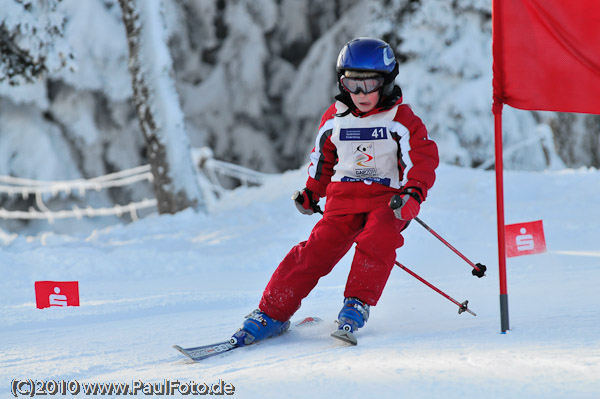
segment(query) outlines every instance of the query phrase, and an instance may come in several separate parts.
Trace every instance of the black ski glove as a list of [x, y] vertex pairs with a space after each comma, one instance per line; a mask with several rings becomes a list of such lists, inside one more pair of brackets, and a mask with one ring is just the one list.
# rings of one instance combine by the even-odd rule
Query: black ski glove
[[292, 197], [295, 205], [300, 213], [307, 215], [311, 215], [316, 212], [317, 213], [323, 213], [321, 209], [318, 204], [320, 197], [305, 187], [302, 191], [295, 191]]

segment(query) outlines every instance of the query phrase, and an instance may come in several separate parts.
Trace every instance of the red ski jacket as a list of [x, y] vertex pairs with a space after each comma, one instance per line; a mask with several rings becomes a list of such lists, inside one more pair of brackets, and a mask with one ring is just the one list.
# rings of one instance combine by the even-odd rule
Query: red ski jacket
[[330, 106], [322, 117], [315, 145], [310, 156], [309, 175], [306, 187], [321, 197], [328, 196], [327, 207], [331, 208], [330, 203], [334, 196], [345, 196], [357, 194], [368, 199], [377, 196], [384, 196], [383, 201], [388, 201], [394, 193], [398, 193], [407, 188], [415, 188], [423, 202], [435, 180], [435, 170], [439, 163], [437, 144], [429, 138], [425, 125], [399, 97], [391, 107], [377, 108], [365, 114], [352, 109], [339, 100]]

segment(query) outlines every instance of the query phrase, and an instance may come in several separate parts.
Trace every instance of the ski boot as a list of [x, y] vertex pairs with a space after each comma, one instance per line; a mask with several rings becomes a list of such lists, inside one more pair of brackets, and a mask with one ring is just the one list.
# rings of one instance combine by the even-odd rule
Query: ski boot
[[370, 311], [370, 306], [357, 298], [351, 297], [349, 298], [345, 298], [343, 307], [338, 316], [338, 322], [339, 326], [337, 330], [330, 335], [333, 337], [354, 345], [358, 344], [356, 338], [353, 334], [355, 331], [364, 326], [365, 322], [368, 320]]
[[245, 346], [264, 339], [278, 335], [288, 330], [290, 326], [290, 321], [281, 322], [273, 319], [259, 309], [253, 310], [253, 312], [246, 316], [242, 326], [230, 339], [230, 343], [235, 346]]

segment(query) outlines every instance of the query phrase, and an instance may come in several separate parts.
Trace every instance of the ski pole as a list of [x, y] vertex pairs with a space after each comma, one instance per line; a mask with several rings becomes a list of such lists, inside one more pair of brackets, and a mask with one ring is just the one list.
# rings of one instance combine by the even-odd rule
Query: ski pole
[[[459, 251], [419, 218], [415, 217], [414, 219], [420, 224], [428, 231], [437, 238], [472, 267], [473, 267], [472, 274], [479, 278], [483, 277], [487, 268], [486, 266], [480, 263], [475, 264], [471, 261]], [[399, 208], [402, 204], [402, 200], [400, 195], [394, 195], [390, 202], [390, 206], [393, 210]]]
[[456, 300], [445, 293], [406, 267], [397, 261], [395, 261], [395, 264], [408, 273], [435, 291], [455, 304], [459, 307], [458, 313], [460, 314], [464, 312], [467, 312], [475, 316], [477, 315], [467, 307], [468, 303], [468, 299], [461, 303]]

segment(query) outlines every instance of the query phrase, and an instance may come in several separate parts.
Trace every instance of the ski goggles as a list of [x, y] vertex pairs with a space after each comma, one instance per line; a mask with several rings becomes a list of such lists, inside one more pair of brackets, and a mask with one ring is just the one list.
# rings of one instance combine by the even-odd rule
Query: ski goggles
[[351, 78], [344, 76], [340, 76], [340, 82], [343, 88], [348, 92], [353, 94], [357, 94], [362, 91], [364, 94], [368, 94], [374, 92], [378, 90], [383, 86], [384, 82], [384, 78], [380, 76], [376, 77], [368, 78]]

